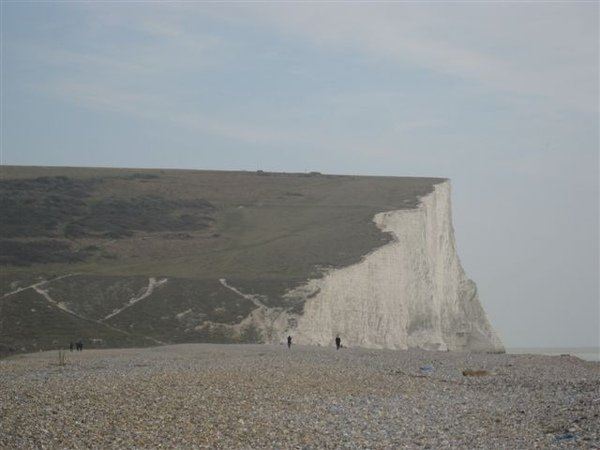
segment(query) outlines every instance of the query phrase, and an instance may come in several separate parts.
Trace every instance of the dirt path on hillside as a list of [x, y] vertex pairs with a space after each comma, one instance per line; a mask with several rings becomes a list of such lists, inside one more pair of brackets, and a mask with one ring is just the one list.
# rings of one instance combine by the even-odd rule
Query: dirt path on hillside
[[[35, 291], [44, 297], [44, 299], [54, 306], [60, 309], [66, 313], [74, 316], [81, 320], [92, 322], [110, 329], [117, 332], [130, 336], [133, 335], [126, 331], [120, 329], [108, 324], [104, 323], [100, 320], [96, 320], [85, 317], [71, 310], [62, 302], [57, 301], [51, 297], [48, 291], [40, 288], [39, 286], [32, 286]], [[162, 345], [166, 345], [166, 343], [151, 337], [142, 335], [142, 337], [158, 344]]]
[[127, 309], [140, 301], [148, 297], [153, 293], [155, 288], [167, 282], [169, 280], [165, 278], [157, 281], [154, 277], [150, 277], [148, 285], [143, 293], [137, 297], [133, 297], [121, 308], [115, 310], [111, 313], [104, 317], [101, 321], [105, 321], [119, 314], [123, 311]]
[[222, 278], [218, 281], [225, 287], [241, 297], [252, 302], [257, 308], [250, 313], [243, 321], [236, 325], [230, 327], [239, 330], [249, 325], [253, 325], [262, 330], [267, 343], [278, 341], [280, 332], [286, 327], [285, 320], [286, 317], [284, 308], [272, 307], [268, 307], [259, 300], [260, 295], [245, 294], [238, 289], [228, 284], [225, 278]]
[[67, 313], [75, 316], [81, 318], [83, 318], [65, 306], [64, 302], [59, 302], [53, 299], [49, 294], [48, 290], [45, 290], [34, 284], [33, 288], [36, 292], [43, 296], [48, 302]]
[[[140, 296], [132, 298], [124, 307], [100, 320], [91, 319], [83, 316], [73, 311], [66, 306], [64, 302], [58, 301], [51, 297], [48, 290], [40, 288], [43, 286], [52, 282], [69, 277], [80, 275], [77, 273], [69, 273], [47, 280], [43, 280], [33, 284], [16, 289], [3, 295], [0, 299], [4, 300], [9, 297], [15, 295], [28, 289], [33, 289], [45, 299], [50, 304], [66, 313], [85, 321], [98, 324], [117, 332], [130, 336], [133, 334], [103, 322], [105, 320], [123, 311], [139, 301], [144, 299], [151, 295], [156, 287], [166, 282], [168, 279], [162, 279], [158, 281], [153, 277], [149, 279], [149, 284], [145, 290]], [[141, 336], [142, 337], [160, 345], [166, 345], [167, 343], [149, 336]]]
[[17, 289], [13, 291], [7, 293], [2, 296], [1, 299], [7, 298], [8, 297], [19, 293], [28, 289], [35, 289], [45, 284], [65, 278], [78, 275], [78, 273], [70, 273], [68, 274], [62, 275], [49, 280], [45, 280], [23, 287]]
[[225, 278], [220, 278], [219, 281], [223, 286], [240, 296], [252, 302], [256, 306], [260, 308], [268, 308], [258, 299], [258, 295], [245, 294], [240, 291], [236, 288], [228, 284]]

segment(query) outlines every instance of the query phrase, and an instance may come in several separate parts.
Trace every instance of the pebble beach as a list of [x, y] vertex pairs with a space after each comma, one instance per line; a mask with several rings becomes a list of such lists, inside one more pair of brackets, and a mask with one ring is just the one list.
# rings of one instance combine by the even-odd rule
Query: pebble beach
[[158, 448], [273, 449], [465, 449], [600, 448], [600, 364], [568, 356], [522, 355], [380, 350], [306, 346], [185, 344], [152, 348], [67, 351], [64, 365], [59, 364], [58, 350], [17, 356], [0, 360], [0, 449], [154, 449]]

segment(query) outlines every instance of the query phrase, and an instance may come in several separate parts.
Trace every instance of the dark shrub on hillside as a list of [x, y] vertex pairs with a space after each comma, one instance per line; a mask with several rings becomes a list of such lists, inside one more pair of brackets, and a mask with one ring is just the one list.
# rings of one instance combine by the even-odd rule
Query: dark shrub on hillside
[[83, 237], [88, 236], [88, 233], [83, 226], [77, 223], [70, 223], [65, 226], [64, 232], [64, 236], [68, 238], [79, 238]]
[[25, 242], [6, 240], [0, 240], [0, 265], [8, 265], [27, 266], [36, 263], [70, 263], [79, 262], [85, 259], [86, 254], [72, 251], [68, 243], [63, 241], [49, 240]]
[[170, 201], [158, 196], [142, 196], [133, 198], [119, 198], [113, 197], [96, 202], [90, 206], [89, 214], [81, 219], [78, 223], [88, 230], [98, 232], [105, 231], [104, 236], [115, 238], [131, 235], [131, 231], [171, 231], [190, 230], [206, 228], [214, 220], [208, 215], [215, 209], [210, 203], [204, 200], [176, 201]]
[[[213, 220], [211, 216], [215, 209], [211, 203], [203, 199], [181, 200], [168, 200], [159, 196], [149, 195], [129, 198], [120, 196], [93, 201], [90, 196], [95, 184], [100, 183], [102, 179], [82, 180], [61, 176], [30, 179], [0, 180], [0, 238], [33, 237], [65, 237], [72, 239], [87, 237], [95, 237], [115, 239], [132, 236], [135, 231], [177, 231], [202, 229], [210, 226]], [[125, 178], [144, 180], [157, 179], [158, 174], [132, 174]]]
[[0, 180], [0, 232], [0, 237], [46, 237], [57, 236], [58, 230], [61, 224], [85, 213], [86, 205], [84, 199], [88, 197], [93, 181], [84, 181], [61, 176], [57, 177], [43, 177], [32, 179]]

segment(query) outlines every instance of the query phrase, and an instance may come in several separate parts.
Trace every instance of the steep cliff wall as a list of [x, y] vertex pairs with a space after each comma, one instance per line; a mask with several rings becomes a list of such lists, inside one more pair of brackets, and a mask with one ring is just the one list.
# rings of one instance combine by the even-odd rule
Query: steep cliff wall
[[456, 253], [451, 211], [450, 183], [446, 181], [435, 186], [434, 192], [424, 197], [418, 209], [390, 211], [377, 214], [374, 220], [381, 230], [393, 234], [393, 241], [367, 255], [357, 264], [328, 272], [322, 278], [311, 280], [306, 284], [287, 293], [290, 298], [305, 299], [304, 314], [287, 318], [287, 322], [279, 319], [274, 325], [278, 332], [273, 334], [273, 340], [281, 340], [290, 332], [297, 342], [318, 345], [330, 345], [338, 333], [346, 345], [379, 348], [404, 349], [414, 347], [439, 350], [474, 350], [503, 351], [502, 344], [490, 324], [480, 304], [475, 283], [466, 277]]

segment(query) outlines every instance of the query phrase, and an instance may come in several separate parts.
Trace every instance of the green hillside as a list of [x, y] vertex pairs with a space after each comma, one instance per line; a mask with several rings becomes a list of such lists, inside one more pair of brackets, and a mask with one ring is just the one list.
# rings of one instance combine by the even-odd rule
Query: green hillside
[[60, 347], [79, 337], [92, 346], [154, 345], [158, 342], [261, 342], [261, 331], [247, 327], [235, 328], [257, 306], [220, 282], [221, 278], [245, 294], [257, 295], [263, 305], [302, 311], [302, 305], [285, 303], [284, 292], [311, 277], [318, 277], [323, 269], [350, 265], [391, 238], [376, 227], [371, 220], [376, 212], [417, 207], [420, 197], [430, 192], [443, 179], [345, 176], [249, 172], [29, 167], [2, 166], [0, 184], [0, 350], [2, 354]]

